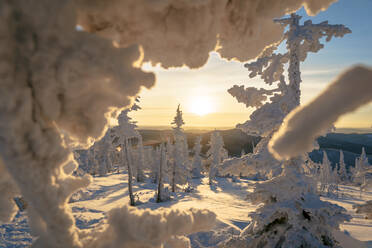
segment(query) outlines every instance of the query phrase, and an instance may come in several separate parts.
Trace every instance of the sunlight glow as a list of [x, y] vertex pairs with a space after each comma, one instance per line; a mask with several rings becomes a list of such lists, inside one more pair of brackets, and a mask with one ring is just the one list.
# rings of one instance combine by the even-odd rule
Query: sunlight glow
[[189, 102], [189, 111], [200, 116], [203, 116], [210, 113], [215, 112], [215, 107], [212, 100], [208, 97], [204, 96], [195, 96], [191, 98]]

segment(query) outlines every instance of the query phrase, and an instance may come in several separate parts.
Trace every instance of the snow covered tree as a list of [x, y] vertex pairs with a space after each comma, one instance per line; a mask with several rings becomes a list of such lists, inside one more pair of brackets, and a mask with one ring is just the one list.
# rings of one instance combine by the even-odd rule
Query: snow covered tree
[[[128, 188], [130, 200], [130, 205], [135, 205], [135, 202], [132, 188], [133, 174], [134, 162], [133, 164], [132, 143], [133, 138], [139, 140], [140, 134], [136, 129], [137, 127], [136, 122], [132, 121], [131, 117], [128, 116], [128, 113], [133, 110], [139, 110], [139, 105], [135, 104], [130, 108], [126, 109], [122, 111], [118, 117], [118, 126], [112, 127], [112, 134], [113, 144], [121, 146], [122, 157], [127, 166], [128, 176]], [[137, 172], [144, 168], [137, 168]], [[138, 176], [138, 172], [136, 175]]]
[[165, 174], [166, 179], [165, 181], [169, 182], [171, 185], [170, 181], [171, 182], [173, 168], [174, 158], [173, 159], [174, 153], [174, 145], [173, 145], [171, 140], [170, 137], [167, 137], [166, 140], [166, 156], [167, 164]]
[[140, 134], [138, 137], [137, 149], [136, 150], [137, 154], [136, 155], [136, 161], [135, 165], [136, 169], [136, 176], [137, 182], [144, 182], [145, 179], [144, 170], [145, 165], [143, 164], [145, 163], [144, 158], [144, 150], [142, 137]]
[[[305, 21], [303, 25], [299, 23], [301, 16], [292, 13], [289, 18], [284, 18], [274, 21], [289, 28], [284, 34], [282, 41], [286, 40], [287, 51], [283, 54], [277, 54], [273, 53], [281, 42], [265, 49], [257, 60], [244, 66], [251, 72], [250, 77], [260, 75], [266, 84], [271, 85], [277, 81], [277, 88], [265, 89], [258, 89], [253, 87], [235, 86], [229, 89], [229, 93], [247, 106], [256, 108], [248, 121], [236, 126], [249, 134], [264, 136], [256, 147], [253, 154], [249, 154], [233, 161], [228, 159], [222, 168], [225, 173], [246, 167], [254, 167], [258, 170], [263, 169], [269, 171], [270, 168], [284, 166], [281, 174], [269, 180], [257, 185], [253, 193], [248, 196], [253, 203], [265, 203], [252, 216], [252, 221], [242, 233], [239, 240], [232, 239], [231, 243], [238, 242], [248, 243], [245, 247], [323, 247], [327, 245], [337, 247], [337, 242], [333, 232], [339, 228], [339, 224], [351, 217], [343, 213], [345, 209], [321, 200], [317, 194], [315, 180], [304, 175], [300, 169], [304, 162], [301, 157], [293, 158], [282, 163], [275, 160], [268, 151], [267, 145], [273, 134], [279, 127], [287, 114], [300, 104], [300, 85], [301, 81], [300, 72], [300, 62], [304, 61], [309, 52], [317, 52], [324, 46], [319, 42], [324, 36], [328, 42], [333, 37], [340, 37], [351, 31], [342, 25], [329, 25], [326, 21], [316, 25], [309, 21]], [[285, 64], [288, 64], [288, 85], [285, 81], [283, 73]]]
[[339, 247], [333, 234], [339, 230], [339, 225], [345, 221], [350, 220], [350, 216], [344, 213], [345, 209], [337, 205], [325, 201], [321, 201], [316, 192], [316, 185], [313, 179], [304, 175], [299, 169], [298, 165], [302, 163], [302, 159], [298, 158], [285, 161], [285, 165], [281, 174], [273, 179], [257, 184], [253, 192], [246, 197], [254, 204], [264, 203], [257, 210], [250, 214], [252, 221], [241, 233], [239, 237], [230, 239], [223, 247], [228, 248], [245, 247], [249, 248], [262, 247], [268, 248], [275, 247]]
[[[368, 163], [368, 159], [365, 152], [365, 150], [363, 147], [361, 157], [356, 159], [356, 168], [358, 163], [358, 171], [362, 171], [361, 167], [364, 167], [363, 172], [364, 173], [358, 173], [363, 175], [363, 182], [360, 186], [360, 194], [367, 188], [372, 188], [372, 181], [371, 179], [367, 180], [365, 175], [368, 173], [372, 173], [372, 169], [369, 165]], [[371, 200], [361, 204], [353, 206], [353, 208], [356, 208], [356, 212], [359, 213], [365, 214], [367, 219], [372, 219], [372, 202]]]
[[327, 154], [324, 150], [323, 153], [323, 161], [320, 167], [319, 174], [320, 172], [319, 177], [320, 187], [319, 191], [322, 192], [326, 193], [328, 195], [338, 195], [338, 185], [340, 180], [339, 179], [337, 165], [332, 169], [331, 163], [328, 158]]
[[160, 156], [159, 167], [157, 183], [158, 184], [157, 187], [156, 200], [159, 204], [159, 202], [163, 202], [169, 199], [169, 195], [168, 188], [164, 188], [164, 179], [166, 172], [165, 174], [167, 164], [166, 151], [162, 142], [160, 145]]
[[160, 158], [161, 156], [160, 147], [158, 146], [150, 150], [150, 158], [149, 156], [150, 162], [150, 168], [151, 172], [150, 176], [152, 180], [152, 182], [156, 184], [158, 183], [159, 173]]
[[371, 173], [372, 169], [369, 165], [368, 160], [368, 158], [365, 151], [365, 149], [363, 146], [361, 156], [355, 159], [355, 167], [352, 171], [352, 181], [354, 185], [359, 186], [360, 192], [360, 198], [362, 194], [362, 192], [365, 188], [369, 186], [370, 182], [366, 179], [366, 174]]
[[[321, 38], [326, 37], [326, 41], [330, 41], [332, 37], [340, 37], [352, 31], [342, 25], [329, 25], [327, 21], [319, 24], [314, 24], [309, 20], [302, 25], [300, 23], [301, 16], [292, 13], [291, 17], [275, 20], [276, 23], [289, 27], [283, 36], [282, 40], [264, 50], [256, 61], [244, 65], [250, 72], [249, 77], [253, 77], [260, 76], [266, 84], [271, 86], [276, 83], [277, 85], [271, 89], [247, 87], [235, 85], [227, 91], [240, 102], [244, 103], [248, 107], [252, 107], [257, 109], [250, 115], [250, 119], [243, 124], [239, 124], [236, 126], [248, 134], [253, 135], [259, 135], [263, 137], [252, 153], [244, 156], [239, 160], [235, 159], [235, 162], [228, 161], [224, 167], [230, 167], [235, 166], [240, 167], [243, 171], [242, 165], [254, 167], [251, 171], [258, 171], [264, 174], [272, 170], [278, 171], [274, 175], [280, 172], [281, 164], [273, 158], [267, 150], [267, 145], [272, 135], [278, 128], [287, 114], [300, 104], [300, 84], [301, 82], [300, 63], [305, 60], [309, 52], [317, 53], [324, 45], [320, 43]], [[284, 54], [274, 52], [283, 41], [285, 41], [287, 50]], [[286, 63], [288, 66], [288, 85], [283, 74]], [[232, 169], [231, 170], [238, 171], [238, 169]]]
[[175, 125], [174, 130], [182, 130], [182, 127], [185, 123], [183, 119], [183, 117], [182, 112], [180, 108], [180, 104], [179, 104], [176, 111], [176, 117], [175, 115], [174, 119], [171, 124], [174, 124]]
[[327, 192], [327, 190], [328, 190], [332, 180], [332, 171], [331, 164], [325, 151], [323, 151], [323, 160], [322, 164], [320, 168], [320, 192]]
[[337, 165], [336, 163], [335, 165], [332, 172], [332, 177], [331, 192], [336, 194], [338, 198], [339, 186], [340, 182], [341, 182], [340, 178], [338, 174], [338, 170]]
[[198, 136], [196, 139], [194, 146], [194, 155], [192, 165], [192, 177], [195, 178], [200, 178], [201, 176], [201, 174], [202, 160], [200, 155], [201, 151], [201, 136]]
[[182, 112], [179, 104], [173, 122], [170, 124], [174, 124], [173, 131], [174, 140], [173, 155], [173, 160], [172, 169], [170, 173], [172, 174], [171, 178], [171, 182], [172, 192], [175, 192], [176, 188], [176, 184], [186, 184], [190, 178], [191, 170], [189, 160], [189, 155], [187, 143], [187, 138], [183, 131], [182, 127], [185, 123], [183, 119]]
[[112, 135], [111, 129], [108, 129], [104, 136], [99, 140], [97, 141], [90, 147], [88, 152], [88, 156], [93, 156], [88, 158], [92, 163], [92, 170], [93, 174], [99, 174], [101, 177], [109, 172], [113, 171], [113, 154], [115, 151], [115, 147], [113, 146], [112, 139], [111, 135]]
[[[145, 177], [143, 170], [144, 163], [143, 158], [143, 147], [142, 138], [140, 134], [137, 130], [136, 121], [133, 121], [129, 114], [132, 111], [137, 111], [142, 108], [138, 105], [139, 101], [139, 97], [137, 97], [132, 107], [122, 111], [118, 118], [119, 126], [113, 128], [114, 133], [123, 132], [127, 139], [132, 139], [137, 141], [132, 143], [137, 143], [137, 149], [134, 151], [131, 146], [129, 150], [133, 160], [132, 167], [133, 174], [138, 182], [143, 182]], [[134, 152], [139, 153], [134, 155]]]
[[133, 206], [135, 205], [135, 201], [132, 186], [132, 162], [131, 155], [129, 151], [129, 144], [128, 139], [125, 139], [124, 148], [126, 161], [127, 165], [128, 177], [128, 189], [130, 200], [130, 205]]
[[353, 182], [354, 184], [360, 186], [365, 183], [365, 174], [369, 167], [368, 159], [366, 155], [365, 149], [363, 146], [361, 156], [355, 159], [355, 166], [353, 170], [352, 169], [353, 176], [352, 174]]
[[319, 164], [314, 162], [310, 157], [308, 153], [307, 152], [304, 156], [303, 170], [304, 174], [308, 175], [308, 176], [313, 178], [314, 180], [318, 180], [319, 174], [318, 176], [318, 171], [320, 167], [320, 165]]
[[215, 130], [211, 134], [209, 145], [210, 147], [208, 151], [207, 152], [208, 159], [210, 160], [209, 175], [209, 184], [212, 185], [215, 178], [218, 174], [219, 166], [222, 161], [223, 161], [224, 151], [224, 144], [223, 139], [219, 132]]
[[348, 182], [349, 178], [347, 171], [346, 166], [344, 159], [344, 154], [342, 150], [340, 150], [339, 166], [338, 175], [340, 179], [340, 183], [341, 182], [345, 183]]

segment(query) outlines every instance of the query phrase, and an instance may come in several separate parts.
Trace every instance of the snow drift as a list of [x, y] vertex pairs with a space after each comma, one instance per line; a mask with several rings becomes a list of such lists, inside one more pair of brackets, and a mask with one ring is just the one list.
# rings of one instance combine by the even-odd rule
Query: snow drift
[[354, 111], [361, 106], [366, 104], [372, 101], [372, 68], [363, 66], [355, 66], [342, 74], [325, 90], [316, 98], [311, 102], [303, 107], [299, 107], [292, 111], [285, 119], [283, 124], [273, 137], [269, 144], [269, 149], [277, 159], [288, 159], [312, 150], [315, 138], [323, 134], [337, 121], [339, 117], [347, 113]]

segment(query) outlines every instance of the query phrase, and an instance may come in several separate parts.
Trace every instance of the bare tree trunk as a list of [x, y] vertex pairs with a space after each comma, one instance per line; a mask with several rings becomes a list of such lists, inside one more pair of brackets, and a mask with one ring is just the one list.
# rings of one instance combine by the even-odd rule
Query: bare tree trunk
[[158, 182], [157, 197], [157, 201], [158, 203], [163, 201], [162, 197], [161, 199], [162, 194], [163, 182], [162, 184], [163, 168], [163, 144], [161, 144], [160, 147], [160, 162], [158, 176]]
[[124, 146], [126, 157], [128, 173], [128, 189], [130, 200], [130, 205], [133, 206], [135, 205], [135, 202], [132, 187], [132, 170], [129, 157], [128, 147], [128, 141], [129, 140], [125, 139], [125, 143]]

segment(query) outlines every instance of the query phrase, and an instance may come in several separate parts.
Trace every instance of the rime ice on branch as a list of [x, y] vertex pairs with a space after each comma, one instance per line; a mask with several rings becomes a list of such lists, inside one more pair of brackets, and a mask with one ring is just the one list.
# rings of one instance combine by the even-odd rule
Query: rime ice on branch
[[[266, 84], [271, 85], [277, 82], [277, 87], [271, 90], [259, 89], [253, 87], [235, 86], [227, 91], [239, 101], [243, 103], [248, 107], [255, 107], [256, 109], [251, 115], [249, 120], [243, 124], [237, 126], [249, 134], [265, 136], [269, 134], [281, 124], [284, 117], [292, 110], [300, 104], [300, 85], [301, 81], [300, 72], [300, 63], [305, 60], [309, 52], [315, 53], [325, 46], [319, 42], [321, 38], [326, 37], [326, 42], [330, 41], [332, 37], [342, 37], [343, 35], [352, 32], [343, 25], [331, 25], [327, 22], [323, 22], [319, 24], [314, 24], [309, 20], [302, 25], [300, 25], [299, 21], [301, 17], [293, 13], [291, 17], [277, 20], [275, 22], [289, 27], [288, 31], [284, 33], [282, 41], [286, 41], [287, 52], [283, 54], [277, 54], [273, 53], [281, 42], [279, 42], [263, 51], [259, 58], [254, 62], [244, 65], [250, 72], [249, 77], [252, 78], [260, 75]], [[285, 82], [283, 73], [285, 64], [289, 64], [288, 71], [288, 75], [289, 83]]]
[[[303, 158], [297, 157], [283, 162], [283, 170], [280, 175], [257, 185], [253, 193], [247, 197], [254, 203], [265, 203], [252, 216], [252, 222], [242, 233], [239, 239], [232, 239], [230, 244], [238, 242], [248, 243], [247, 247], [322, 247], [326, 245], [337, 247], [337, 242], [334, 235], [343, 221], [347, 220], [351, 217], [343, 213], [345, 209], [321, 200], [316, 193], [316, 185], [313, 179], [304, 175], [300, 169], [304, 163]], [[263, 164], [274, 166], [280, 162], [270, 163], [273, 159], [267, 150], [268, 141], [281, 124], [285, 116], [300, 104], [300, 62], [304, 61], [308, 53], [319, 51], [323, 46], [320, 42], [321, 37], [327, 36], [326, 41], [330, 41], [332, 37], [340, 37], [351, 31], [342, 25], [329, 25], [326, 21], [316, 25], [307, 20], [302, 26], [299, 22], [300, 16], [293, 14], [288, 18], [274, 21], [290, 28], [282, 37], [286, 42], [287, 52], [283, 54], [273, 54], [279, 43], [263, 51], [261, 56], [255, 61], [245, 65], [250, 72], [250, 78], [260, 75], [266, 84], [271, 85], [277, 82], [277, 87], [270, 90], [235, 86], [228, 91], [239, 101], [257, 109], [251, 115], [247, 122], [237, 126], [248, 133], [265, 136], [257, 147], [261, 146], [261, 150], [256, 148], [253, 155], [243, 157], [237, 162], [249, 167], [252, 162], [258, 159], [267, 162]], [[324, 180], [330, 180], [331, 174], [328, 166], [324, 172]], [[284, 67], [288, 62], [288, 84], [283, 75]], [[234, 168], [234, 162], [230, 166]]]
[[[282, 123], [285, 116], [300, 104], [300, 85], [301, 81], [300, 70], [300, 63], [305, 60], [309, 52], [316, 53], [325, 46], [319, 42], [325, 36], [328, 43], [333, 37], [340, 37], [352, 31], [342, 25], [331, 25], [326, 21], [319, 24], [313, 24], [311, 20], [305, 21], [303, 25], [299, 23], [301, 16], [293, 14], [289, 17], [274, 21], [279, 24], [290, 28], [285, 32], [281, 41], [271, 46], [264, 50], [256, 61], [244, 65], [248, 69], [250, 78], [260, 76], [266, 84], [271, 86], [277, 84], [275, 88], [268, 90], [263, 88], [247, 87], [235, 85], [227, 91], [240, 102], [249, 107], [257, 108], [250, 116], [250, 120], [236, 126], [245, 132], [252, 135], [259, 135], [264, 137], [254, 151], [254, 153], [242, 157], [241, 161], [234, 163], [230, 162], [231, 166], [235, 164], [236, 166], [243, 165], [254, 164], [256, 169], [268, 171], [270, 167], [273, 168], [275, 164], [279, 165], [267, 150], [267, 145], [272, 135]], [[286, 42], [287, 52], [275, 54], [274, 52], [282, 41]], [[288, 64], [288, 77], [289, 83], [285, 82], [284, 71], [285, 64]]]

